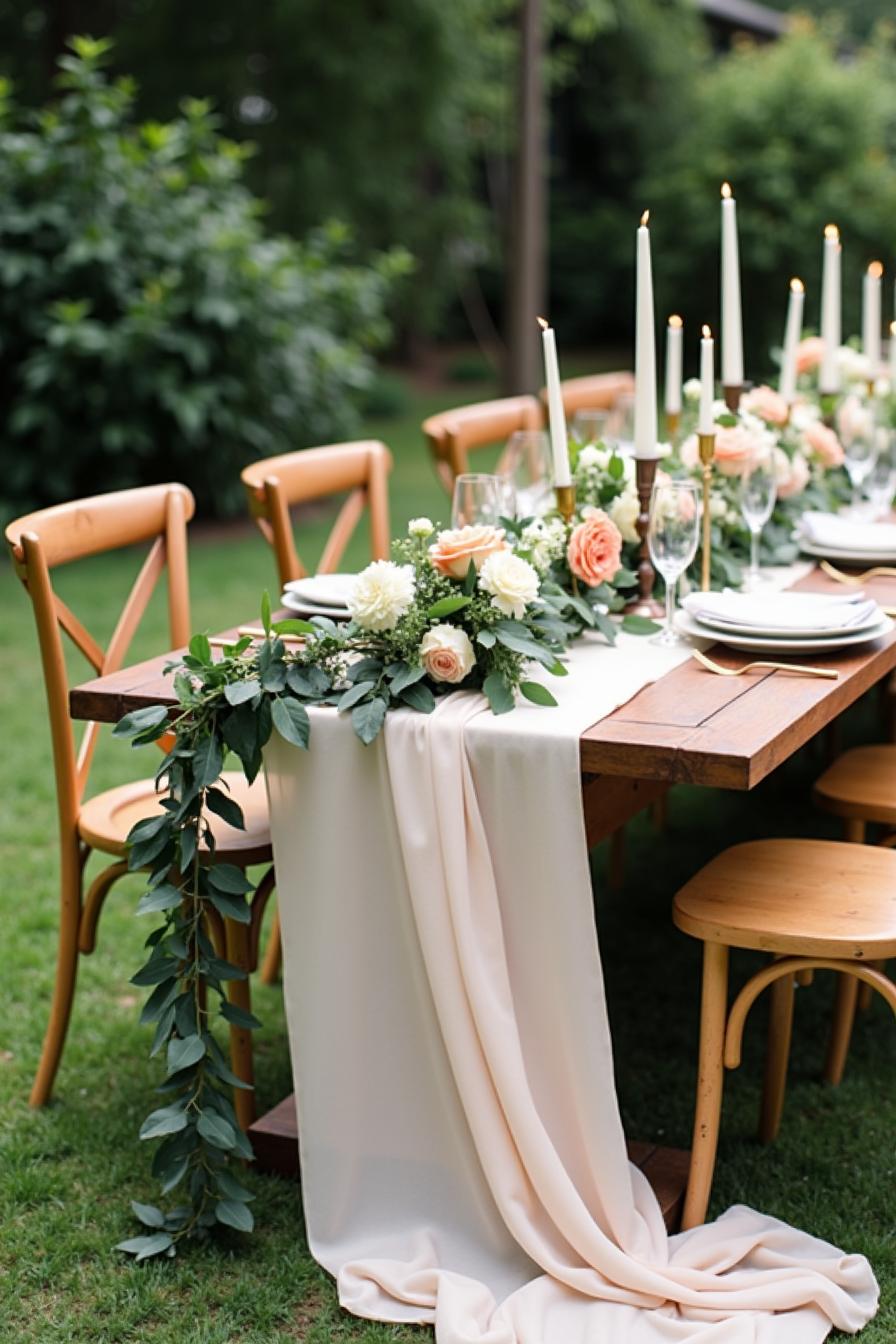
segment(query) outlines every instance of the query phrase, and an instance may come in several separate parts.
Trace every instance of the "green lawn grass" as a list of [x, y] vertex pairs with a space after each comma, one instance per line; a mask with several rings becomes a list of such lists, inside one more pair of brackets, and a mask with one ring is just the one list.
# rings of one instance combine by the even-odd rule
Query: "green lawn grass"
[[[142, 993], [128, 984], [150, 925], [132, 918], [140, 880], [122, 881], [108, 899], [95, 956], [82, 960], [76, 1006], [53, 1105], [39, 1113], [26, 1108], [53, 979], [57, 914], [54, 799], [48, 730], [29, 604], [8, 566], [0, 574], [4, 637], [0, 649], [4, 766], [0, 783], [0, 916], [4, 970], [0, 1050], [0, 1342], [113, 1344], [276, 1344], [351, 1340], [371, 1344], [426, 1338], [419, 1331], [357, 1321], [339, 1311], [332, 1284], [306, 1253], [298, 1191], [291, 1183], [251, 1175], [258, 1229], [251, 1238], [228, 1232], [211, 1246], [190, 1248], [175, 1261], [137, 1266], [110, 1248], [135, 1230], [128, 1199], [154, 1200], [149, 1148], [136, 1143], [138, 1124], [151, 1107], [160, 1069], [147, 1059], [149, 1036], [136, 1022]], [[737, 839], [774, 834], [832, 834], [808, 804], [808, 789], [822, 756], [807, 749], [749, 796], [681, 788], [672, 796], [670, 830], [659, 837], [644, 819], [630, 827], [626, 888], [616, 897], [603, 889], [603, 853], [596, 852], [597, 906], [617, 1053], [618, 1085], [629, 1134], [684, 1146], [688, 1143], [694, 1072], [699, 963], [697, 947], [670, 926], [672, 892], [710, 855]], [[892, 1021], [881, 1003], [859, 1023], [844, 1084], [834, 1092], [817, 1082], [833, 986], [823, 977], [799, 993], [791, 1080], [782, 1133], [775, 1147], [762, 1150], [753, 1138], [762, 1056], [762, 1013], [749, 1025], [745, 1063], [728, 1085], [713, 1210], [743, 1200], [870, 1256], [883, 1285], [883, 1310], [862, 1338], [880, 1344], [896, 1336], [896, 1241], [893, 1227], [896, 1107]], [[190, 551], [194, 628], [212, 631], [256, 613], [262, 588], [275, 586], [272, 559], [260, 539], [248, 530], [196, 530]], [[423, 414], [442, 405], [487, 394], [478, 386], [452, 394], [413, 394], [400, 419], [364, 426], [390, 444], [396, 457], [392, 497], [395, 530], [414, 514], [446, 515], [417, 427]], [[121, 560], [96, 559], [58, 574], [61, 593], [100, 637], [108, 633], [128, 574]], [[258, 1103], [264, 1110], [290, 1087], [286, 1039], [278, 991], [255, 985], [255, 1004], [266, 1026], [256, 1037]], [[153, 757], [107, 739], [98, 753], [93, 784], [98, 789], [148, 771]], [[156, 603], [135, 645], [135, 658], [157, 652], [165, 645], [163, 604]], [[877, 729], [873, 701], [847, 718], [846, 736], [870, 738]], [[326, 524], [319, 519], [306, 528], [310, 558]], [[350, 560], [363, 559], [363, 537]]]

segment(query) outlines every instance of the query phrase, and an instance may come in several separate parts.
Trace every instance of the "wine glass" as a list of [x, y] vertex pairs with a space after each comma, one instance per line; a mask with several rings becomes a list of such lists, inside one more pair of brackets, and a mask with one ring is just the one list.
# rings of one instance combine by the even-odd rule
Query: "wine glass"
[[[514, 505], [520, 516], [525, 517], [536, 516], [546, 511], [549, 504], [551, 492], [552, 464], [550, 441], [548, 432], [520, 430], [511, 435], [501, 459], [501, 478], [514, 492]], [[502, 509], [504, 516], [509, 516], [507, 510]]]
[[611, 413], [605, 409], [581, 408], [574, 413], [570, 426], [571, 434], [582, 446], [606, 442], [607, 428]]
[[649, 511], [648, 538], [649, 553], [655, 569], [662, 575], [665, 582], [666, 621], [664, 630], [652, 639], [652, 643], [665, 647], [686, 647], [688, 642], [674, 631], [675, 593], [677, 580], [693, 561], [697, 549], [699, 526], [698, 491], [696, 481], [670, 480], [655, 483], [652, 491]]
[[777, 496], [777, 487], [774, 451], [773, 445], [761, 444], [754, 449], [745, 465], [740, 478], [739, 493], [741, 511], [750, 533], [750, 565], [743, 585], [746, 592], [754, 591], [761, 586], [759, 558], [759, 547], [762, 530], [772, 514]]
[[499, 476], [482, 473], [462, 473], [455, 478], [452, 506], [452, 527], [458, 529], [468, 526], [485, 525], [498, 525], [499, 519], [506, 511], [506, 483]]
[[890, 513], [896, 488], [896, 454], [894, 454], [894, 432], [885, 426], [878, 426], [875, 432], [877, 451], [875, 459], [865, 483], [865, 490], [871, 506], [870, 511], [873, 520], [885, 517]]
[[609, 415], [605, 428], [605, 443], [609, 446], [616, 446], [622, 454], [632, 454], [634, 449], [634, 420], [635, 396], [629, 393], [622, 393], [617, 398]]
[[862, 514], [861, 499], [863, 487], [874, 466], [878, 449], [874, 413], [873, 409], [854, 394], [845, 399], [838, 411], [837, 422], [844, 453], [844, 462], [852, 488], [850, 512], [853, 517], [860, 518]]

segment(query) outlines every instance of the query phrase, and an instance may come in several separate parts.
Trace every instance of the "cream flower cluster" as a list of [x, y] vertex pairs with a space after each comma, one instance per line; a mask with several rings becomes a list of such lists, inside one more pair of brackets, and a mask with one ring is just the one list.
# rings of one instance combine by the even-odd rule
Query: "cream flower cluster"
[[616, 455], [613, 449], [588, 444], [579, 453], [576, 468], [576, 480], [583, 488], [580, 493], [588, 498], [589, 488], [596, 490], [605, 475], [614, 455], [620, 456], [623, 466], [623, 490], [607, 507], [607, 512], [626, 542], [636, 542], [638, 538], [635, 523], [641, 509], [635, 483], [635, 463], [633, 458], [627, 455]]
[[485, 561], [479, 574], [478, 584], [483, 590], [491, 595], [492, 605], [506, 616], [521, 619], [524, 615], [527, 606], [537, 598], [539, 590], [539, 576], [534, 566], [508, 549], [490, 554]]
[[409, 565], [399, 565], [387, 559], [373, 562], [357, 576], [347, 601], [347, 607], [353, 619], [361, 628], [376, 632], [391, 631], [410, 609], [415, 598], [415, 579], [413, 567]]
[[566, 527], [559, 517], [535, 519], [522, 530], [520, 537], [520, 545], [528, 554], [529, 560], [538, 573], [544, 575], [553, 563], [563, 558], [566, 546]]

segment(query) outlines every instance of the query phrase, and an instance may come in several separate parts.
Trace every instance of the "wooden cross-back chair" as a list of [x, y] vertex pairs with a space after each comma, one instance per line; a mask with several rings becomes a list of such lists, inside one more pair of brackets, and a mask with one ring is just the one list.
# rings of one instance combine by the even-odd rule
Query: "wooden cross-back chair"
[[[627, 371], [616, 371], [570, 379], [561, 382], [561, 393], [565, 414], [570, 419], [578, 410], [611, 410], [621, 397], [634, 394], [635, 384], [634, 375]], [[543, 405], [547, 405], [547, 389], [541, 389], [540, 398]]]
[[390, 546], [388, 494], [388, 478], [392, 463], [391, 455], [383, 442], [368, 440], [314, 447], [254, 462], [243, 470], [240, 477], [247, 494], [250, 512], [266, 541], [273, 547], [281, 585], [306, 576], [308, 571], [296, 548], [290, 509], [297, 505], [348, 492], [334, 523], [316, 568], [316, 573], [336, 572], [345, 550], [366, 508], [369, 512], [371, 558], [388, 558]]
[[[60, 919], [57, 970], [49, 1021], [29, 1102], [39, 1107], [49, 1100], [62, 1054], [74, 996], [79, 955], [93, 952], [101, 908], [114, 882], [127, 871], [126, 836], [135, 822], [160, 810], [153, 779], [124, 784], [88, 798], [84, 798], [100, 724], [88, 722], [78, 747], [69, 710], [69, 688], [62, 636], [67, 634], [99, 676], [119, 670], [160, 577], [166, 572], [170, 647], [185, 646], [190, 634], [186, 526], [194, 511], [193, 495], [181, 484], [166, 484], [116, 492], [46, 508], [8, 524], [5, 533], [13, 564], [33, 604], [47, 700], [56, 786], [60, 857]], [[57, 566], [140, 543], [150, 546], [105, 650], [54, 590], [51, 575]], [[236, 830], [213, 817], [214, 855], [205, 850], [206, 860], [228, 862], [242, 867], [272, 860], [263, 783], [249, 787], [241, 773], [228, 773], [223, 778], [245, 815], [246, 830]], [[248, 971], [257, 957], [258, 925], [273, 883], [272, 868], [258, 888], [250, 926], [218, 921], [211, 931], [216, 943]], [[251, 1035], [246, 1031], [231, 1030], [233, 1071], [245, 1082], [252, 1083]], [[84, 891], [84, 867], [94, 849], [113, 858]], [[252, 1092], [236, 1092], [236, 1109], [242, 1123], [252, 1122]], [[248, 1009], [248, 981], [233, 981], [235, 1002]]]
[[[451, 496], [456, 476], [470, 471], [469, 454], [477, 449], [489, 447], [506, 440], [517, 430], [541, 430], [544, 426], [543, 410], [536, 397], [523, 395], [475, 404], [441, 412], [427, 418], [421, 427], [428, 444], [436, 473], [447, 492]], [[501, 463], [495, 469], [500, 474]]]

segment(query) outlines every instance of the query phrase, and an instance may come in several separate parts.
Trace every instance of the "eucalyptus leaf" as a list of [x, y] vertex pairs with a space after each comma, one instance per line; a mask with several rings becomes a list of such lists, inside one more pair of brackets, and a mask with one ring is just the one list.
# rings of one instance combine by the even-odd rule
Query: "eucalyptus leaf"
[[550, 691], [541, 683], [530, 681], [522, 681], [519, 688], [522, 695], [534, 704], [542, 706], [557, 706], [557, 701]]
[[369, 680], [364, 680], [355, 684], [340, 697], [337, 707], [341, 712], [347, 710], [358, 703], [375, 688], [376, 682]]
[[135, 1256], [137, 1262], [166, 1252], [175, 1244], [172, 1236], [168, 1232], [161, 1231], [151, 1236], [145, 1236], [128, 1239], [117, 1244], [113, 1248]]
[[139, 1139], [144, 1140], [153, 1139], [178, 1132], [185, 1129], [188, 1123], [186, 1114], [180, 1107], [173, 1105], [153, 1111], [142, 1124], [139, 1133]]
[[254, 1225], [254, 1219], [251, 1211], [244, 1202], [233, 1200], [221, 1200], [215, 1204], [215, 1214], [218, 1222], [244, 1232], [252, 1232]]
[[245, 680], [237, 681], [226, 684], [224, 688], [224, 695], [227, 703], [234, 707], [255, 699], [259, 695], [261, 688], [257, 678], [250, 678]]
[[398, 670], [391, 674], [390, 687], [392, 694], [397, 696], [406, 688], [421, 680], [425, 675], [425, 669], [420, 665], [410, 665], [406, 663], [401, 663], [396, 666]]
[[235, 1147], [236, 1140], [235, 1131], [228, 1121], [217, 1115], [206, 1111], [201, 1114], [197, 1123], [197, 1130], [201, 1137], [218, 1149], [227, 1151]]
[[466, 595], [460, 596], [448, 596], [439, 600], [428, 609], [426, 614], [429, 619], [439, 619], [455, 613], [470, 605], [473, 597]]
[[243, 870], [232, 864], [220, 863], [214, 865], [209, 869], [208, 876], [209, 883], [217, 890], [221, 892], [243, 895], [254, 890], [251, 882], [246, 876]]
[[250, 1012], [227, 1000], [222, 1000], [220, 1007], [220, 1013], [226, 1020], [236, 1026], [251, 1030], [260, 1028], [262, 1024], [260, 1020]]
[[113, 735], [121, 737], [131, 737], [154, 728], [162, 729], [168, 719], [168, 709], [164, 706], [151, 706], [138, 709], [124, 716], [113, 728]]
[[399, 694], [400, 700], [419, 712], [430, 713], [435, 709], [435, 698], [430, 688], [419, 681], [406, 686]]
[[192, 1035], [184, 1039], [176, 1037], [169, 1042], [167, 1054], [167, 1067], [170, 1074], [198, 1063], [205, 1056], [205, 1046], [200, 1036]]
[[227, 824], [238, 830], [245, 830], [245, 821], [241, 808], [231, 797], [218, 788], [210, 788], [206, 794], [206, 804], [209, 809], [224, 820]]
[[136, 1201], [131, 1201], [131, 1208], [137, 1218], [146, 1226], [153, 1228], [163, 1228], [165, 1224], [165, 1216], [161, 1210], [154, 1206], [140, 1203]]
[[242, 924], [249, 924], [251, 920], [251, 909], [244, 897], [220, 891], [211, 891], [208, 898], [213, 906], [223, 917]]
[[657, 622], [649, 618], [633, 614], [627, 614], [622, 618], [621, 629], [627, 633], [635, 635], [648, 635], [659, 631], [661, 627]]
[[493, 672], [484, 680], [483, 689], [493, 713], [499, 715], [509, 712], [513, 709], [515, 704], [512, 687], [500, 673]]
[[365, 745], [369, 745], [377, 736], [383, 727], [387, 710], [387, 702], [379, 697], [361, 704], [356, 705], [352, 711], [351, 717], [354, 730], [357, 735]]
[[291, 697], [277, 697], [271, 703], [271, 711], [273, 724], [279, 734], [287, 741], [302, 748], [308, 748], [310, 736], [310, 720], [306, 708]]

